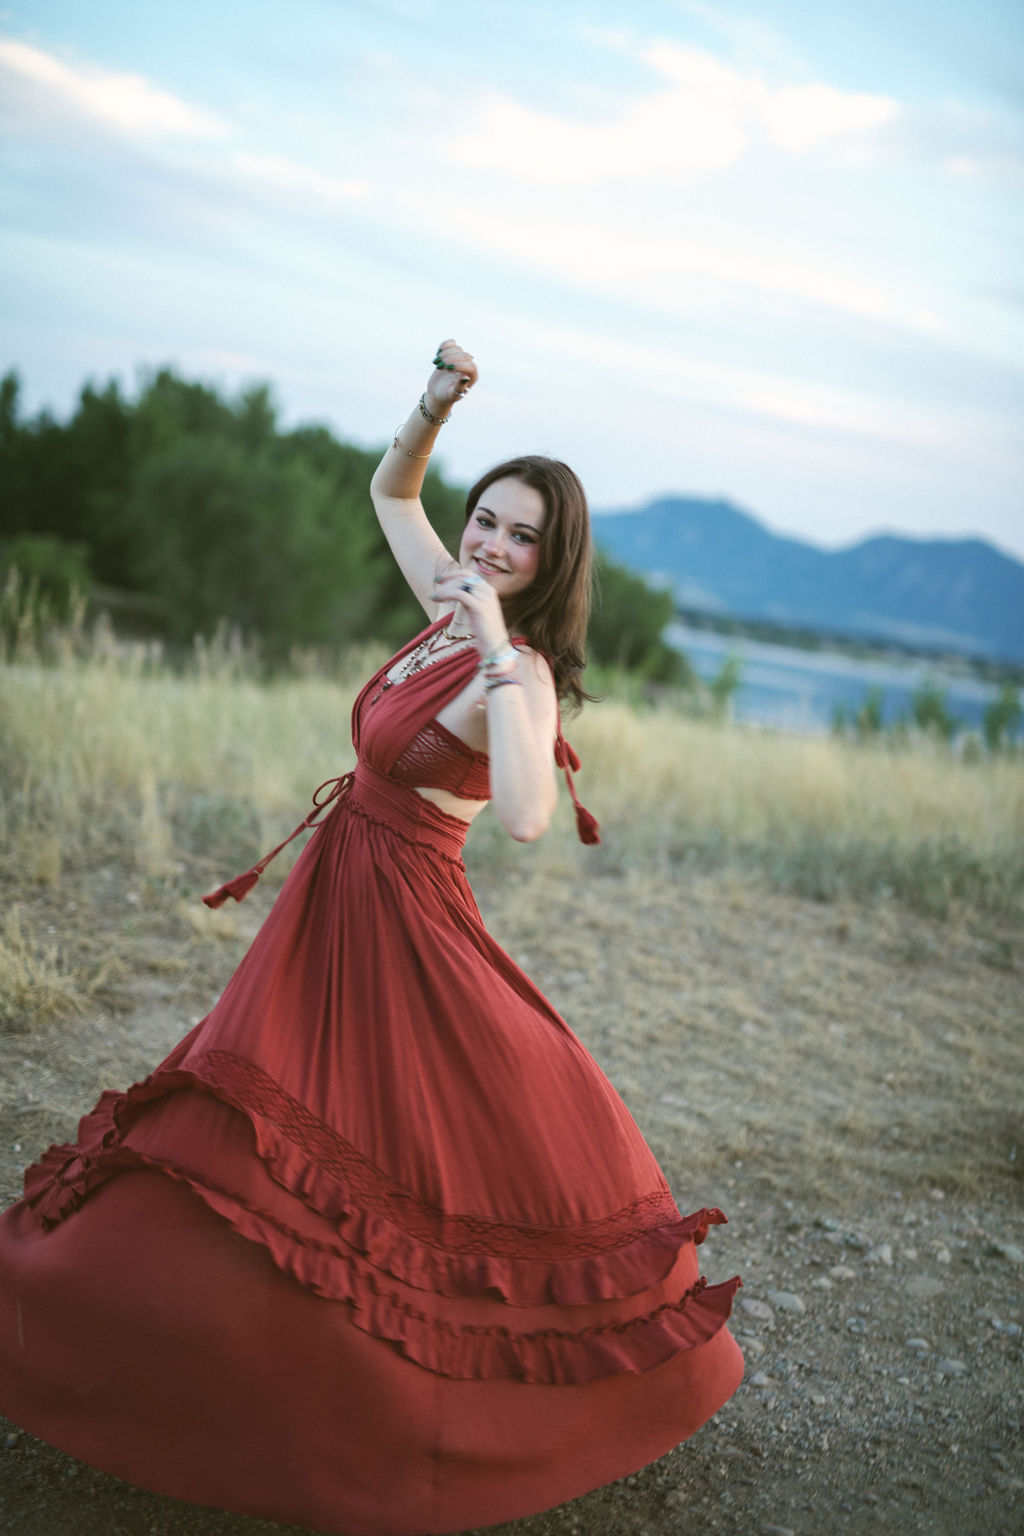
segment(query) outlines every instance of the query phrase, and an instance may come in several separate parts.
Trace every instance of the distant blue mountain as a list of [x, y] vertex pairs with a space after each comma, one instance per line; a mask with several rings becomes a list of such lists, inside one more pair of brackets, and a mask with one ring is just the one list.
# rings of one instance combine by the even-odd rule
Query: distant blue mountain
[[636, 512], [603, 512], [594, 516], [595, 541], [613, 560], [673, 590], [681, 606], [723, 616], [771, 621], [779, 624], [1004, 660], [1024, 661], [1024, 565], [981, 539], [917, 540], [891, 535], [874, 536], [844, 550], [826, 551], [791, 537], [776, 535], [754, 517], [727, 502], [677, 497], [656, 500]]

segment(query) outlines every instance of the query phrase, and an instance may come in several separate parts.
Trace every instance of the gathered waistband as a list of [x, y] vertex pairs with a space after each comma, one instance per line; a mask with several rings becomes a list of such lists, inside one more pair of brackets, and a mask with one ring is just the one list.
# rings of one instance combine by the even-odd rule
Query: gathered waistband
[[389, 828], [404, 838], [459, 862], [470, 824], [465, 820], [445, 812], [410, 786], [377, 771], [364, 762], [359, 762], [354, 770], [345, 799], [346, 806], [352, 811]]
[[305, 830], [326, 825], [320, 818], [333, 805], [336, 813], [341, 809], [340, 802], [357, 814], [386, 827], [405, 840], [430, 849], [440, 856], [460, 865], [469, 822], [445, 812], [410, 787], [359, 762], [355, 769], [319, 785], [313, 796], [313, 808], [292, 833], [248, 870], [201, 899], [208, 907], [217, 908], [230, 898], [239, 901], [253, 888], [268, 865], [285, 847]]

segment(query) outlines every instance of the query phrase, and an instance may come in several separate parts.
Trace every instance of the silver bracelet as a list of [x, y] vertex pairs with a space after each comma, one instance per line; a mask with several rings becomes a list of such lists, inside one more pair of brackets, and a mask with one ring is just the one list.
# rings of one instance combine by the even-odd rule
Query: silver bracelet
[[393, 447], [404, 453], [407, 456], [413, 459], [419, 459], [424, 460], [428, 459], [432, 456], [431, 452], [424, 454], [416, 454], [407, 449], [398, 436], [397, 428], [393, 438]]
[[437, 417], [432, 414], [426, 404], [425, 394], [420, 396], [419, 407], [421, 414], [426, 421], [435, 426], [442, 426], [451, 420], [451, 414], [442, 418]]

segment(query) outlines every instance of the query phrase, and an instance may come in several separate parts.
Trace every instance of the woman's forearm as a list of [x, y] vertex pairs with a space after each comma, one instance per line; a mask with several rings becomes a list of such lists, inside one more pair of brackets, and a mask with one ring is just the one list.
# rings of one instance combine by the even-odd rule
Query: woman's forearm
[[440, 345], [424, 395], [398, 428], [371, 480], [371, 495], [379, 523], [402, 572], [427, 615], [436, 617], [436, 598], [431, 586], [438, 571], [454, 563], [427, 519], [420, 497], [426, 470], [437, 437], [455, 404], [473, 384], [479, 374], [472, 356], [450, 339]]
[[[500, 822], [513, 838], [519, 841], [533, 841], [546, 831], [557, 800], [557, 788], [553, 765], [553, 751], [554, 719], [550, 723], [550, 730], [538, 731], [538, 720], [531, 716], [531, 701], [527, 698], [526, 687], [506, 685], [485, 694], [492, 804]], [[540, 703], [534, 688], [533, 710]], [[549, 707], [544, 707], [545, 716], [552, 712]]]
[[416, 500], [420, 494], [431, 454], [448, 413], [425, 395], [395, 432], [392, 443], [387, 449], [371, 481], [371, 495], [400, 500]]

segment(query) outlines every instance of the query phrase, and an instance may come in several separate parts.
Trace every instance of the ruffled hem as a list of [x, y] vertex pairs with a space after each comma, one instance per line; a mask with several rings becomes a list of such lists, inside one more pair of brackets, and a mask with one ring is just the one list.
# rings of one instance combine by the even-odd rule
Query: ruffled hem
[[[257, 1152], [276, 1183], [332, 1224], [345, 1248], [365, 1256], [373, 1267], [416, 1289], [450, 1297], [496, 1294], [511, 1306], [577, 1305], [640, 1294], [667, 1277], [684, 1242], [703, 1243], [710, 1227], [727, 1222], [719, 1208], [703, 1208], [683, 1218], [665, 1186], [601, 1220], [558, 1229], [455, 1215], [431, 1208], [392, 1181], [257, 1068], [228, 1052], [217, 1051], [190, 1058], [189, 1067], [164, 1068], [123, 1093], [105, 1092], [93, 1112], [79, 1123], [79, 1144], [51, 1148], [25, 1178], [26, 1198], [43, 1226], [52, 1226], [78, 1207], [90, 1189], [126, 1163], [124, 1139], [143, 1110], [154, 1101], [182, 1088], [208, 1093], [242, 1113], [253, 1128]], [[205, 1188], [218, 1188], [203, 1168], [188, 1174]]]
[[[702, 1278], [682, 1296], [635, 1317], [577, 1329], [480, 1326], [429, 1314], [431, 1298], [502, 1299], [510, 1308], [569, 1307], [641, 1296], [668, 1276], [687, 1242], [701, 1243], [709, 1227], [726, 1221], [720, 1210], [705, 1208], [685, 1218], [660, 1191], [606, 1220], [563, 1232], [447, 1216], [419, 1205], [420, 1223], [471, 1251], [432, 1246], [380, 1212], [362, 1208], [352, 1190], [275, 1127], [216, 1084], [177, 1067], [159, 1072], [124, 1094], [106, 1093], [81, 1124], [79, 1145], [53, 1146], [25, 1176], [25, 1199], [43, 1228], [55, 1226], [82, 1206], [92, 1191], [118, 1172], [136, 1168], [160, 1172], [186, 1185], [243, 1237], [262, 1244], [278, 1268], [315, 1293], [350, 1305], [353, 1323], [364, 1332], [394, 1343], [409, 1360], [454, 1380], [511, 1377], [538, 1383], [583, 1382], [624, 1371], [645, 1371], [712, 1338], [727, 1320], [739, 1278], [710, 1288]], [[206, 1091], [244, 1114], [254, 1130], [258, 1152], [275, 1183], [330, 1225], [324, 1239], [301, 1231], [239, 1191], [224, 1187], [202, 1170], [125, 1145], [124, 1138], [146, 1105], [181, 1088]], [[507, 1251], [500, 1255], [479, 1250], [500, 1231]], [[636, 1224], [645, 1215], [659, 1223], [637, 1237]], [[399, 1293], [396, 1283], [421, 1294], [422, 1303]], [[404, 1219], [417, 1204], [406, 1192]], [[664, 1219], [666, 1199], [675, 1219]]]
[[[65, 1185], [64, 1217], [83, 1204], [90, 1191], [119, 1171], [146, 1169], [171, 1177], [190, 1189], [242, 1236], [266, 1248], [277, 1267], [320, 1296], [349, 1303], [353, 1324], [366, 1334], [394, 1343], [404, 1356], [428, 1370], [451, 1379], [478, 1380], [511, 1377], [538, 1384], [579, 1384], [622, 1372], [641, 1373], [667, 1361], [681, 1349], [691, 1349], [709, 1341], [727, 1322], [740, 1277], [711, 1287], [702, 1276], [678, 1300], [631, 1319], [577, 1329], [551, 1328], [522, 1332], [500, 1325], [456, 1324], [429, 1314], [389, 1287], [386, 1278], [348, 1255], [286, 1228], [269, 1214], [241, 1206], [230, 1193], [196, 1181], [183, 1169], [122, 1147], [89, 1166], [87, 1176], [74, 1187]], [[68, 1167], [58, 1156], [69, 1148], [52, 1148], [33, 1172], [34, 1176], [53, 1157], [53, 1167]]]

